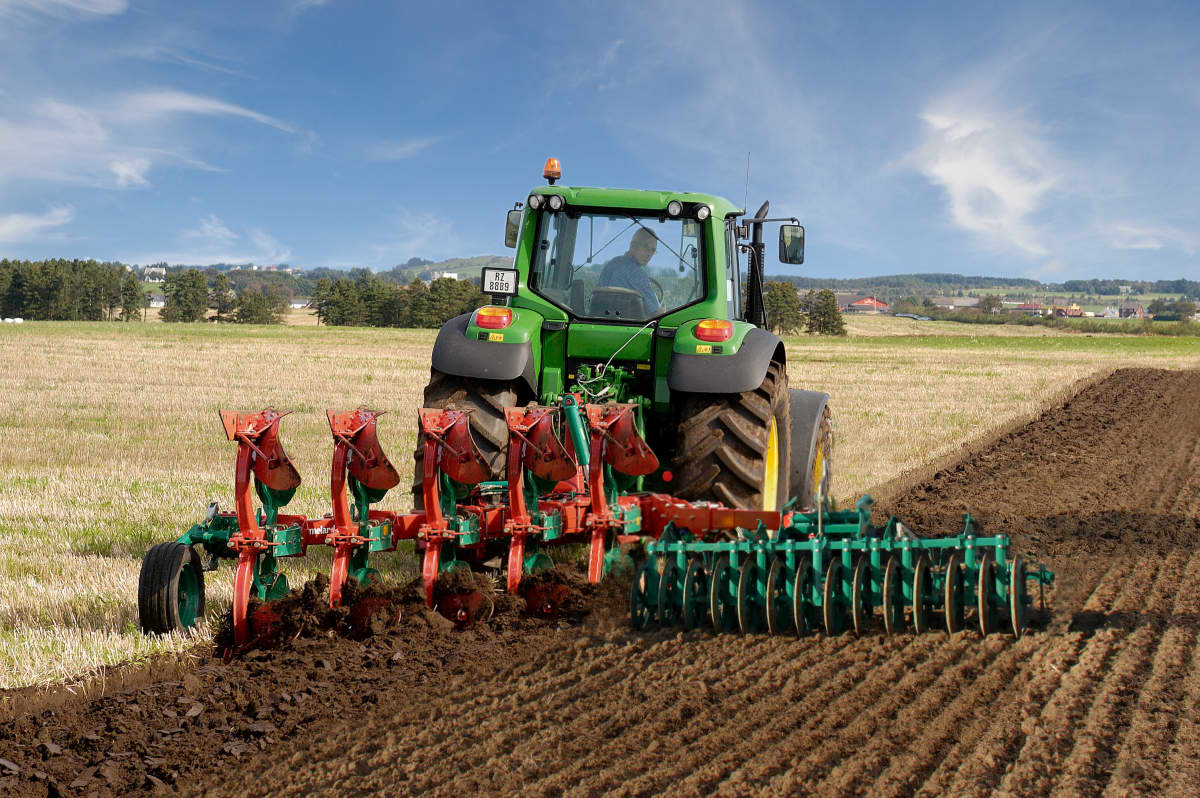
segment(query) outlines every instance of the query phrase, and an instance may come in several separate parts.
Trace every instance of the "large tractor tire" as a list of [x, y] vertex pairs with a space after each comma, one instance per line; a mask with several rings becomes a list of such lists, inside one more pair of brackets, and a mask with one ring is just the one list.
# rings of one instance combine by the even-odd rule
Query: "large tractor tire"
[[780, 509], [790, 496], [791, 419], [787, 376], [782, 363], [771, 362], [762, 383], [757, 389], [734, 394], [712, 395], [689, 394], [681, 401], [675, 461], [678, 482], [676, 490], [681, 497], [693, 500], [716, 500], [729, 506], [747, 509]]
[[[423, 408], [446, 408], [471, 411], [469, 417], [470, 428], [475, 442], [491, 469], [493, 479], [504, 479], [505, 451], [508, 438], [508, 431], [504, 413], [505, 408], [517, 406], [519, 398], [518, 385], [512, 382], [484, 380], [454, 376], [433, 370], [424, 392]], [[422, 486], [423, 450], [419, 435], [414, 457], [413, 497], [415, 511], [424, 509]]]
[[196, 550], [182, 543], [165, 541], [152, 547], [143, 560], [139, 581], [138, 598], [139, 620], [143, 631], [147, 633], [164, 634], [193, 627], [204, 617], [205, 589], [202, 564]]

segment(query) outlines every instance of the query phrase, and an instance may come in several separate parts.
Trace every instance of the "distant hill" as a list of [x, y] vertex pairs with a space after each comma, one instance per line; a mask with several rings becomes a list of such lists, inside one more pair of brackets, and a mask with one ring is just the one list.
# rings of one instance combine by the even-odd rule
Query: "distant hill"
[[1100, 280], [1069, 280], [1062, 283], [1044, 283], [1034, 279], [984, 276], [969, 276], [951, 273], [916, 273], [857, 278], [825, 278], [778, 274], [766, 274], [766, 280], [792, 283], [801, 291], [829, 289], [839, 292], [872, 295], [889, 301], [906, 296], [951, 296], [983, 292], [1017, 295], [1058, 294], [1115, 295], [1120, 293], [1143, 294], [1154, 293], [1200, 297], [1200, 282], [1183, 279], [1148, 281]]

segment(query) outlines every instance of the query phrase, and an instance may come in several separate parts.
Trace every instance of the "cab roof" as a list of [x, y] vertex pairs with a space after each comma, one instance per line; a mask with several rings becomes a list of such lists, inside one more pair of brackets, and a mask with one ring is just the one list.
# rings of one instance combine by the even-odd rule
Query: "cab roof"
[[686, 203], [710, 205], [713, 218], [722, 219], [730, 215], [742, 215], [745, 211], [721, 197], [708, 194], [654, 190], [620, 189], [597, 187], [551, 186], [536, 186], [530, 193], [547, 196], [557, 194], [563, 196], [569, 205], [589, 207], [618, 208], [645, 210], [665, 210], [668, 203], [673, 199]]

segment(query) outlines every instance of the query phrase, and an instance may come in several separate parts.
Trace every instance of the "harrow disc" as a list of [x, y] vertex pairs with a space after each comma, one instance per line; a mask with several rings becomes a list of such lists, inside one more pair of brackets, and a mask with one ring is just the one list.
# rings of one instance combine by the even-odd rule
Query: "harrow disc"
[[709, 591], [709, 611], [714, 630], [719, 633], [731, 630], [736, 620], [736, 596], [732, 595], [730, 584], [733, 578], [733, 570], [729, 562], [728, 556], [723, 555], [715, 561]]
[[870, 567], [869, 558], [861, 555], [856, 563], [852, 580], [852, 604], [851, 608], [853, 625], [856, 635], [863, 636], [869, 631], [869, 626], [873, 618], [872, 606], [868, 582]]
[[640, 631], [648, 629], [656, 620], [658, 600], [657, 594], [659, 575], [657, 571], [656, 558], [650, 557], [636, 573], [631, 586], [630, 603], [631, 622], [634, 629]]
[[663, 627], [673, 627], [679, 623], [682, 609], [681, 588], [679, 581], [679, 569], [672, 556], [664, 559], [664, 566], [657, 587], [658, 601], [657, 608], [659, 624]]
[[831, 636], [840, 634], [846, 629], [846, 616], [844, 599], [841, 594], [842, 584], [842, 567], [839, 559], [831, 559], [827, 568], [822, 593], [822, 617], [826, 633]]
[[811, 595], [813, 587], [812, 578], [812, 569], [808, 562], [801, 562], [797, 568], [793, 583], [793, 592], [792, 605], [793, 621], [797, 635], [802, 637], [811, 633], [812, 629], [810, 612], [811, 608]]
[[929, 631], [930, 625], [930, 615], [932, 607], [932, 577], [928, 558], [923, 553], [918, 559], [914, 567], [912, 594], [912, 623], [914, 630], [917, 634], [923, 634]]
[[901, 565], [896, 556], [892, 555], [885, 566], [882, 589], [882, 607], [885, 630], [888, 635], [898, 634], [903, 631], [904, 623], [904, 601], [901, 582]]
[[764, 612], [768, 633], [774, 635], [783, 634], [787, 619], [787, 614], [791, 609], [786, 590], [786, 574], [784, 562], [778, 558], [774, 558], [767, 575]]
[[689, 631], [698, 627], [705, 619], [707, 608], [708, 587], [709, 583], [704, 568], [702, 560], [698, 558], [691, 558], [684, 575], [682, 595], [682, 624], [685, 630]]
[[1010, 567], [1009, 608], [1012, 628], [1014, 637], [1019, 639], [1027, 626], [1028, 614], [1028, 605], [1026, 597], [1026, 566], [1022, 557], [1018, 554], [1013, 560]]
[[753, 559], [747, 558], [739, 569], [739, 576], [737, 590], [737, 618], [739, 628], [742, 634], [755, 634], [762, 628], [764, 618], [763, 605], [757, 592], [757, 565]]
[[977, 575], [978, 579], [976, 587], [977, 613], [980, 632], [985, 637], [996, 630], [995, 574], [996, 568], [991, 552], [985, 552], [980, 559]]
[[964, 604], [964, 589], [962, 567], [962, 558], [960, 552], [956, 550], [951, 552], [947, 560], [943, 592], [944, 615], [946, 628], [949, 634], [955, 634], [963, 629], [965, 621]]

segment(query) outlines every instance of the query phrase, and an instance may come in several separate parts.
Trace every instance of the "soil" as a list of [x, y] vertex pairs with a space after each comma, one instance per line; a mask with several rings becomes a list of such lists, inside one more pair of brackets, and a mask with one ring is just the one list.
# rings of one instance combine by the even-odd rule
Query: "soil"
[[25, 691], [1, 696], [11, 712], [0, 716], [0, 794], [21, 796], [173, 793], [214, 795], [407, 794], [635, 795], [856, 794], [1197, 794], [1200, 790], [1200, 373], [1129, 369], [1093, 383], [1040, 417], [883, 496], [877, 508], [923, 533], [957, 533], [968, 510], [988, 534], [1005, 530], [1029, 563], [1045, 562], [1058, 574], [1045, 624], [1016, 642], [1008, 635], [955, 634], [778, 637], [628, 631], [625, 588], [617, 579], [584, 589], [569, 569], [543, 578], [572, 588], [572, 613], [549, 621], [523, 615], [520, 601], [497, 596], [493, 619], [462, 630], [421, 605], [415, 585], [387, 593], [401, 613], [383, 612], [354, 640], [342, 635], [349, 617], [322, 609], [318, 582], [290, 601], [274, 649], [254, 651], [225, 665], [211, 648], [189, 666], [161, 662], [113, 675], [110, 688], [83, 696]]

